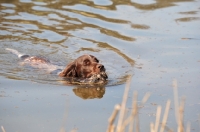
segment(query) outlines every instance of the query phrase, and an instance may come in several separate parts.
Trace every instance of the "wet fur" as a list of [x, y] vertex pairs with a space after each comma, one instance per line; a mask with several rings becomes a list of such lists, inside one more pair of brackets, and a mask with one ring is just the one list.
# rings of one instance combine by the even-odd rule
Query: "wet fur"
[[[24, 54], [21, 53], [16, 50], [8, 48], [5, 49], [16, 55], [21, 59], [23, 64], [28, 64], [32, 66], [32, 67], [45, 69], [49, 71], [50, 72], [55, 71], [59, 69], [61, 72], [57, 73], [60, 77], [70, 77], [83, 79], [86, 78], [95, 77], [97, 74], [102, 75], [103, 75], [102, 77], [105, 81], [107, 78], [107, 76], [105, 72], [106, 71], [105, 67], [101, 64], [100, 64], [98, 59], [95, 57], [91, 55], [83, 55], [79, 57], [75, 60], [67, 65], [65, 68], [63, 67], [51, 64], [51, 62], [47, 59], [41, 57], [35, 56], [31, 56]], [[64, 70], [61, 71], [61, 68], [62, 69]]]

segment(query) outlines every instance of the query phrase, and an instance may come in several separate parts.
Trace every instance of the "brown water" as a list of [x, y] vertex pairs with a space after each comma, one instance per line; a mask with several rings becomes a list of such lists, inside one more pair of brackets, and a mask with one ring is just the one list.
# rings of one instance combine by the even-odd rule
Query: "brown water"
[[[191, 131], [196, 132], [200, 130], [198, 114], [200, 114], [200, 51], [200, 1], [187, 0], [155, 1], [125, 1], [96, 0], [92, 1], [58, 0], [19, 0], [1, 0], [0, 3], [0, 98], [0, 125], [4, 127], [6, 131], [27, 132], [46, 131], [51, 132], [60, 131], [62, 128], [68, 131], [75, 129], [81, 132], [101, 132], [106, 131], [107, 125], [107, 121], [113, 109], [114, 105], [121, 102], [127, 76], [132, 75], [132, 83], [127, 106], [131, 109], [131, 97], [133, 91], [138, 91], [139, 95], [138, 100], [141, 100], [143, 96], [146, 92], [151, 92], [151, 96], [145, 106], [140, 112], [140, 127], [141, 131], [149, 131], [150, 122], [155, 122], [155, 116], [156, 108], [159, 104], [164, 107], [167, 99], [171, 99], [172, 103], [167, 125], [176, 131], [176, 124], [174, 112], [172, 81], [175, 77], [178, 81], [179, 95], [186, 97], [184, 124], [191, 123]], [[109, 84], [104, 87], [98, 87], [87, 88], [75, 86], [66, 86], [62, 80], [54, 75], [48, 74], [44, 71], [21, 65], [17, 57], [5, 51], [5, 48], [12, 48], [24, 53], [43, 56], [60, 65], [64, 66], [74, 59], [83, 54], [92, 54], [99, 58], [106, 68], [109, 76]]]

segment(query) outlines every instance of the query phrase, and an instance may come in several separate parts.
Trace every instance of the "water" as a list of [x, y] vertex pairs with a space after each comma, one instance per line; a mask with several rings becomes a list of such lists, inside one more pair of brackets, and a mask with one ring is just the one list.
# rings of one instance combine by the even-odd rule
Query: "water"
[[[140, 112], [140, 127], [141, 131], [150, 131], [149, 124], [155, 121], [156, 106], [160, 105], [164, 108], [167, 99], [171, 99], [172, 103], [168, 120], [168, 126], [176, 131], [176, 122], [174, 112], [172, 81], [175, 77], [178, 81], [178, 90], [180, 98], [183, 94], [186, 98], [184, 123], [191, 122], [191, 131], [195, 132], [199, 131], [199, 123], [200, 103], [199, 93], [200, 81], [200, 60], [199, 55], [200, 45], [200, 1], [187, 0], [169, 1], [153, 1], [149, 0], [141, 1], [114, 1], [106, 0], [82, 1], [48, 0], [44, 1], [24, 0], [1, 0], [0, 5], [0, 98], [0, 125], [5, 127], [6, 131], [36, 132], [34, 131], [60, 131], [62, 128], [68, 131], [75, 129], [79, 131], [98, 132], [106, 131], [107, 125], [107, 121], [110, 116], [115, 104], [120, 103], [122, 98], [126, 80], [129, 75], [132, 75], [131, 86], [127, 105], [131, 109], [132, 91], [138, 91], [139, 95], [138, 100], [140, 101], [146, 92], [151, 92], [151, 96], [144, 107]], [[39, 55], [49, 59], [55, 63], [64, 66], [83, 54], [91, 54], [97, 57], [100, 61], [105, 66], [109, 76], [110, 84], [104, 87], [85, 88], [77, 86], [70, 86], [65, 84], [59, 77], [49, 74], [44, 71], [21, 65], [17, 57], [5, 51], [5, 48], [12, 48], [24, 53], [32, 55]]]

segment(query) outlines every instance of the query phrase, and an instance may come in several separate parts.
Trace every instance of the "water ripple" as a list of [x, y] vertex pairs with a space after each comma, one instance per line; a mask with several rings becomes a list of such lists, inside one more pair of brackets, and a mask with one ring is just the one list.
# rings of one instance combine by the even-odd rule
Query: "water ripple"
[[[166, 2], [155, 1], [141, 3], [130, 1], [112, 1], [108, 0], [96, 1], [98, 0], [90, 1], [68, 1], [62, 0], [58, 1], [50, 0], [44, 1], [22, 0], [19, 1], [15, 0], [11, 2], [0, 1], [0, 12], [1, 16], [0, 25], [0, 37], [3, 43], [1, 49], [3, 53], [4, 48], [10, 47], [33, 55], [39, 54], [43, 56], [48, 55], [48, 58], [65, 65], [70, 61], [83, 54], [92, 54], [98, 57], [107, 67], [109, 76], [114, 80], [117, 78], [126, 78], [127, 75], [133, 74], [133, 68], [135, 64], [135, 56], [140, 51], [135, 43], [138, 41], [138, 38], [144, 38], [139, 40], [148, 41], [150, 40], [144, 37], [149, 37], [160, 31], [161, 26], [163, 29], [162, 22], [156, 23], [157, 18], [156, 9], [164, 8], [168, 8], [175, 5], [174, 1]], [[192, 11], [180, 11], [178, 15], [188, 15], [185, 17], [176, 17], [175, 21], [187, 22], [190, 21], [199, 20], [198, 13], [194, 8]], [[147, 22], [143, 15], [152, 12], [146, 12], [147, 10], [154, 11], [155, 9], [155, 20], [149, 21]], [[6, 67], [4, 64], [10, 63], [5, 60], [1, 60], [2, 62], [1, 69], [6, 69], [2, 74], [6, 75], [8, 71], [16, 67]], [[27, 71], [19, 70], [20, 72], [13, 74], [13, 78], [31, 78], [31, 76], [27, 77], [23, 76], [23, 72]], [[161, 32], [157, 35], [161, 36], [166, 33]], [[45, 76], [41, 76], [45, 81]], [[12, 60], [17, 59], [13, 57]]]

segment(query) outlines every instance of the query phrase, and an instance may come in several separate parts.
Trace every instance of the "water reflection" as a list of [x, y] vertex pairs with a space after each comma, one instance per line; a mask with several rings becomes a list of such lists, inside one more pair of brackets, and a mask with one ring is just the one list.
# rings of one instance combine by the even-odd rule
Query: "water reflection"
[[166, 1], [160, 0], [155, 0], [157, 1], [152, 1], [152, 3], [146, 4], [148, 3], [141, 4], [137, 2], [138, 3], [134, 2], [130, 2], [132, 3], [130, 4], [136, 8], [140, 9], [141, 10], [154, 10], [162, 8], [164, 8], [172, 6], [176, 6], [176, 2], [182, 2], [191, 1], [195, 1], [193, 0], [170, 0]]
[[105, 93], [105, 87], [104, 87], [98, 86], [100, 87], [86, 87], [88, 88], [84, 87], [77, 87], [73, 89], [74, 94], [79, 97], [83, 99], [93, 99], [98, 98], [98, 99], [102, 98]]
[[175, 20], [178, 22], [187, 22], [191, 21], [200, 20], [200, 17], [184, 17], [186, 18], [181, 18]]

